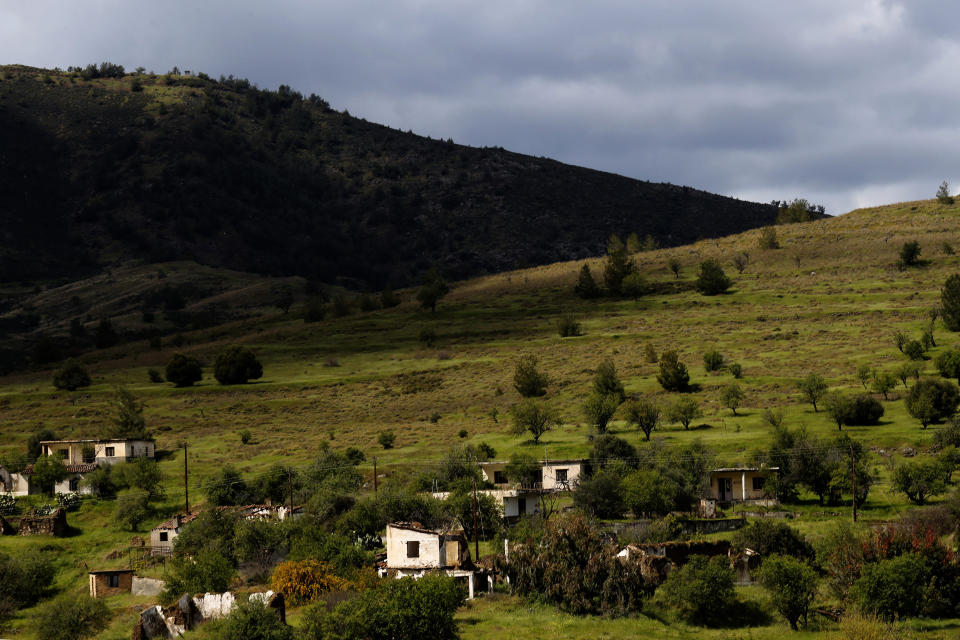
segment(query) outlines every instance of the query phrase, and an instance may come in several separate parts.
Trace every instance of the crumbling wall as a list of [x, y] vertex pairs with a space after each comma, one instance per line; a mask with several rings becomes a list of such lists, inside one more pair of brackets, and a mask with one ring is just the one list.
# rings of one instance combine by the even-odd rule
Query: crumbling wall
[[31, 512], [25, 516], [21, 517], [18, 528], [18, 535], [24, 536], [37, 535], [49, 535], [57, 537], [63, 537], [67, 532], [66, 511], [59, 507], [54, 513], [48, 516], [38, 516]]
[[[133, 640], [148, 640], [154, 638], [179, 638], [185, 631], [193, 629], [207, 620], [222, 618], [229, 614], [236, 600], [234, 594], [230, 592], [219, 594], [208, 593], [191, 597], [185, 594], [171, 607], [163, 609], [159, 605], [143, 610], [133, 630]], [[271, 591], [249, 594], [248, 598], [251, 602], [258, 601], [277, 611], [281, 621], [285, 622], [285, 604], [282, 595]]]

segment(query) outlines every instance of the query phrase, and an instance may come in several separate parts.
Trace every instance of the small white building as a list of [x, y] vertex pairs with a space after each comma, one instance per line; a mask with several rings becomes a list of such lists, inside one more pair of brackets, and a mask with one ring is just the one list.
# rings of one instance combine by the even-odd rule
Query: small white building
[[59, 456], [67, 465], [73, 465], [94, 463], [101, 464], [113, 464], [119, 462], [129, 461], [141, 457], [155, 459], [155, 442], [151, 439], [80, 439], [70, 440], [41, 441], [41, 455], [48, 456]]
[[[489, 489], [477, 490], [478, 494], [492, 496], [497, 503], [504, 518], [517, 518], [524, 515], [533, 515], [540, 512], [540, 499], [541, 491], [518, 488], [516, 489]], [[435, 499], [446, 500], [451, 492], [435, 492], [431, 494]]]
[[[569, 491], [576, 487], [587, 463], [581, 459], [549, 460], [540, 461], [540, 471], [536, 480], [528, 487], [524, 486], [523, 489], [539, 489], [545, 491]], [[500, 487], [510, 486], [506, 473], [507, 461], [491, 461], [479, 463], [484, 480]]]
[[[0, 465], [0, 492], [14, 496], [24, 496], [32, 494], [29, 479], [29, 474], [23, 473], [12, 473]], [[34, 489], [32, 493], [39, 493], [39, 489]]]
[[150, 537], [151, 555], [156, 556], [168, 556], [172, 555], [173, 545], [175, 539], [181, 532], [183, 526], [197, 517], [200, 513], [199, 510], [186, 514], [179, 514], [155, 527], [151, 531]]
[[408, 577], [417, 579], [430, 572], [441, 571], [452, 577], [465, 580], [468, 588], [468, 598], [473, 599], [475, 591], [476, 572], [470, 555], [468, 542], [461, 530], [441, 532], [427, 529], [418, 523], [398, 522], [388, 524], [386, 528], [385, 544], [387, 552], [386, 569], [394, 572], [397, 578]]

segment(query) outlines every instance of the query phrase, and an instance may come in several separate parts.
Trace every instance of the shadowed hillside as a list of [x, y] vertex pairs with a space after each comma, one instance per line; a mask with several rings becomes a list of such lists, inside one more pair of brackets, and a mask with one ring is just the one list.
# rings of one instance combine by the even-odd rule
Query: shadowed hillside
[[644, 182], [493, 148], [473, 148], [406, 133], [333, 111], [319, 96], [304, 97], [285, 86], [276, 92], [258, 90], [244, 80], [213, 80], [203, 75], [122, 75], [122, 69], [110, 66], [105, 73], [62, 72], [10, 66], [0, 68], [0, 209], [0, 282], [44, 278], [70, 279], [131, 258], [152, 262], [190, 259], [200, 264], [268, 275], [293, 275], [360, 288], [411, 285], [432, 264], [453, 279], [600, 254], [610, 233], [653, 235], [662, 245], [678, 245], [704, 237], [721, 236], [772, 223], [777, 213], [772, 206], [740, 201], [684, 187]]

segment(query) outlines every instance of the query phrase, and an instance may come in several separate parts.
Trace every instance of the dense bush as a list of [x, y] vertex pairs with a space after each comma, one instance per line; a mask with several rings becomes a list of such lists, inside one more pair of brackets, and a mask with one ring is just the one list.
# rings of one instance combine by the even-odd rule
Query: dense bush
[[862, 611], [876, 614], [888, 620], [899, 617], [916, 615], [922, 611], [925, 598], [925, 590], [930, 577], [930, 571], [922, 557], [914, 553], [907, 553], [899, 556], [864, 565], [860, 578], [856, 580], [851, 591], [853, 599]]
[[909, 500], [918, 505], [922, 505], [931, 497], [939, 495], [945, 492], [947, 488], [947, 480], [950, 474], [945, 472], [941, 462], [933, 459], [906, 462], [897, 466], [894, 471], [892, 480], [894, 489], [905, 494]]
[[391, 430], [387, 431], [383, 431], [379, 433], [377, 439], [379, 444], [385, 449], [393, 449], [396, 439], [396, 434]]
[[735, 532], [731, 542], [732, 548], [737, 551], [742, 551], [748, 548], [760, 554], [762, 559], [775, 554], [794, 557], [803, 560], [813, 560], [815, 556], [813, 547], [800, 532], [784, 523], [768, 519], [760, 519]]
[[631, 510], [636, 517], [662, 516], [677, 508], [678, 496], [680, 492], [680, 488], [674, 479], [655, 470], [639, 470], [625, 477], [622, 482], [622, 492], [625, 506]]
[[661, 356], [659, 362], [659, 373], [657, 376], [657, 380], [665, 390], [681, 392], [689, 390], [689, 375], [686, 367], [683, 363], [679, 361], [678, 354], [674, 351], [666, 351]]
[[884, 414], [884, 408], [880, 401], [867, 394], [859, 394], [851, 399], [851, 402], [844, 420], [844, 425], [859, 426], [876, 425]]
[[140, 525], [150, 516], [149, 493], [138, 489], [132, 489], [118, 498], [114, 512], [114, 520], [122, 528], [129, 531], [137, 531]]
[[295, 636], [294, 629], [281, 621], [279, 614], [259, 600], [251, 601], [247, 598], [241, 598], [217, 627], [215, 637], [219, 640], [235, 640], [239, 639], [260, 640], [294, 640]]
[[588, 265], [584, 264], [581, 269], [578, 275], [578, 281], [574, 288], [574, 292], [581, 298], [586, 299], [592, 299], [600, 296], [601, 292], [592, 274]]
[[32, 550], [24, 550], [12, 555], [0, 551], [0, 623], [2, 629], [5, 616], [11, 615], [15, 609], [32, 606], [48, 593], [52, 586], [56, 571], [50, 559], [46, 556]]
[[161, 597], [165, 602], [173, 601], [185, 593], [189, 594], [209, 592], [220, 593], [226, 591], [234, 574], [234, 568], [228, 558], [212, 549], [204, 549], [193, 557], [181, 556], [177, 555], [170, 561], [163, 593]]
[[700, 264], [698, 276], [696, 282], [696, 287], [701, 294], [706, 295], [715, 295], [723, 293], [727, 291], [732, 283], [723, 270], [719, 262], [713, 259], [708, 259]]
[[577, 508], [590, 515], [601, 518], [621, 518], [625, 510], [620, 479], [615, 474], [605, 471], [600, 471], [590, 478], [581, 481], [573, 495], [573, 503]]
[[304, 613], [301, 636], [305, 640], [369, 640], [373, 639], [414, 640], [429, 638], [436, 640], [456, 640], [458, 633], [455, 613], [465, 600], [463, 588], [452, 578], [442, 575], [429, 575], [417, 580], [410, 578], [387, 580], [375, 588], [364, 591], [354, 598], [340, 604], [331, 610], [323, 602], [313, 605]]
[[263, 373], [262, 366], [251, 349], [240, 345], [232, 345], [217, 355], [214, 366], [214, 376], [221, 385], [243, 384], [252, 379], [259, 379]]
[[38, 610], [35, 625], [36, 636], [45, 640], [80, 640], [97, 636], [106, 627], [110, 617], [110, 612], [105, 602], [84, 594], [79, 596], [65, 596], [49, 602]]
[[547, 521], [538, 542], [517, 544], [511, 549], [509, 562], [502, 567], [514, 588], [519, 594], [554, 604], [564, 610], [574, 614], [624, 615], [639, 610], [651, 586], [643, 579], [638, 562], [616, 557], [617, 546], [606, 541], [601, 531], [582, 515], [553, 517]]
[[703, 357], [704, 367], [707, 372], [711, 372], [721, 370], [724, 366], [724, 356], [716, 349], [705, 352]]
[[274, 571], [271, 582], [271, 589], [284, 595], [285, 601], [295, 606], [306, 604], [315, 600], [325, 592], [341, 590], [347, 586], [347, 582], [334, 574], [332, 568], [328, 563], [311, 559], [299, 561], [288, 561], [280, 563]]
[[564, 314], [558, 321], [557, 326], [559, 335], [561, 338], [570, 337], [574, 337], [582, 335], [582, 328], [580, 323], [572, 314]]
[[166, 380], [173, 383], [178, 387], [186, 387], [191, 386], [202, 379], [202, 365], [198, 359], [178, 353], [172, 356], [165, 369], [165, 374]]
[[725, 557], [718, 556], [710, 559], [704, 556], [695, 555], [690, 557], [687, 564], [671, 572], [668, 578], [658, 591], [658, 595], [662, 595], [665, 601], [677, 609], [681, 617], [690, 622], [706, 625], [713, 625], [722, 622], [728, 615], [728, 609], [734, 606], [735, 599], [734, 584], [734, 573]]
[[947, 278], [941, 290], [941, 301], [940, 306], [942, 319], [947, 329], [951, 331], [960, 331], [960, 274], [953, 274]]
[[57, 389], [73, 391], [81, 387], [85, 387], [91, 385], [91, 379], [85, 367], [78, 360], [71, 359], [66, 362], [62, 368], [55, 373], [53, 380], [53, 384]]

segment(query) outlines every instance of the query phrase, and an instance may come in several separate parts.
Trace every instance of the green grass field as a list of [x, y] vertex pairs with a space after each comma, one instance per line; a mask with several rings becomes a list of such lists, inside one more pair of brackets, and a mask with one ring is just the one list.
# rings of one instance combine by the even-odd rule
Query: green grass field
[[[124, 384], [147, 403], [146, 416], [164, 456], [167, 496], [155, 520], [167, 518], [183, 502], [182, 441], [189, 441], [191, 503], [201, 500], [201, 481], [229, 463], [252, 475], [276, 462], [305, 465], [325, 440], [335, 449], [358, 447], [368, 456], [361, 468], [371, 479], [373, 455], [386, 482], [401, 482], [436, 463], [450, 446], [487, 441], [502, 459], [517, 451], [552, 457], [586, 456], [590, 431], [580, 411], [598, 363], [612, 356], [628, 391], [666, 402], [672, 397], [655, 382], [656, 365], [643, 358], [644, 346], [677, 350], [690, 371], [704, 414], [689, 431], [667, 423], [652, 434], [655, 441], [681, 444], [698, 438], [715, 451], [722, 466], [748, 462], [752, 451], [769, 446], [771, 429], [761, 416], [766, 408], [782, 409], [788, 427], [805, 426], [816, 435], [830, 438], [837, 430], [827, 415], [802, 402], [794, 383], [811, 371], [822, 374], [833, 389], [862, 390], [854, 372], [861, 363], [888, 370], [906, 361], [893, 344], [895, 330], [918, 339], [947, 276], [960, 271], [960, 255], [943, 252], [944, 242], [960, 243], [960, 208], [927, 201], [856, 211], [836, 219], [779, 227], [780, 250], [758, 249], [759, 231], [634, 256], [641, 270], [660, 292], [635, 301], [580, 301], [571, 290], [581, 263], [557, 264], [458, 283], [433, 314], [417, 309], [408, 290], [400, 307], [305, 324], [296, 312], [274, 312], [187, 334], [184, 347], [151, 350], [146, 343], [126, 344], [85, 357], [95, 384], [72, 394], [53, 389], [50, 370], [0, 378], [0, 455], [23, 447], [29, 434], [43, 424], [64, 437], [96, 437], [108, 418], [113, 385]], [[578, 619], [504, 597], [474, 602], [461, 613], [464, 638], [729, 637], [771, 638], [788, 630], [779, 619], [752, 630], [706, 632], [652, 617], [622, 620]], [[924, 430], [904, 410], [902, 385], [889, 396], [880, 426], [845, 428], [869, 448], [878, 479], [862, 512], [864, 519], [889, 519], [910, 508], [905, 498], [894, 493], [888, 477], [904, 446], [926, 452], [936, 426]], [[59, 551], [58, 589], [78, 593], [86, 590], [86, 568], [101, 568], [112, 551], [124, 552], [132, 535], [111, 524], [112, 503], [89, 501], [70, 520], [79, 533], [63, 540], [0, 539], [0, 551], [42, 544]], [[208, 372], [201, 384], [185, 390], [148, 382], [147, 369], [161, 369], [174, 351], [190, 352], [209, 363], [224, 344], [245, 343], [257, 352], [264, 367], [264, 378], [248, 386], [220, 387]], [[544, 435], [539, 445], [511, 434], [507, 411], [520, 398], [512, 386], [513, 367], [524, 354], [535, 354], [552, 381], [545, 400], [559, 411], [564, 425]], [[734, 378], [728, 373], [706, 374], [701, 356], [712, 347], [743, 367], [745, 399], [736, 416], [720, 402], [720, 390]], [[701, 259], [719, 258], [735, 282], [729, 294], [705, 298], [690, 287]], [[809, 500], [797, 507], [797, 526], [815, 536], [828, 521], [849, 515], [848, 507], [824, 508]], [[920, 242], [927, 265], [900, 271], [896, 266], [899, 246], [913, 238]], [[118, 616], [107, 637], [127, 637], [136, 601], [125, 597], [112, 602]], [[563, 313], [574, 313], [583, 323], [583, 336], [560, 339], [555, 325]], [[938, 324], [933, 355], [960, 344], [960, 338]], [[616, 419], [611, 430], [643, 448], [642, 435]], [[396, 448], [382, 450], [376, 436], [387, 429], [397, 434]], [[439, 336], [432, 348], [421, 344], [417, 335], [428, 326]], [[731, 262], [737, 252], [749, 253], [749, 265], [738, 275]], [[928, 637], [949, 637], [957, 628], [917, 629]], [[673, 256], [684, 264], [678, 281], [666, 266]], [[29, 639], [30, 610], [14, 624]], [[247, 428], [254, 435], [251, 444], [241, 445], [239, 433]], [[600, 259], [588, 261], [598, 279], [602, 268]], [[926, 374], [936, 373], [931, 360], [923, 362]]]

